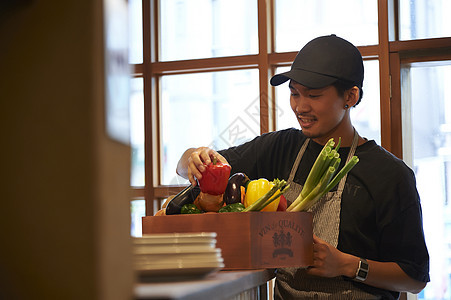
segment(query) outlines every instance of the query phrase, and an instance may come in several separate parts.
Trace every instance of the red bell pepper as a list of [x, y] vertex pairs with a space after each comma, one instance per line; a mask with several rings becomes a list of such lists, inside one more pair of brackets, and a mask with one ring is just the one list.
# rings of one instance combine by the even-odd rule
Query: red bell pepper
[[224, 193], [227, 186], [228, 180], [230, 176], [231, 169], [230, 165], [219, 162], [214, 158], [212, 163], [206, 165], [206, 169], [202, 173], [202, 178], [198, 180], [199, 182], [199, 186], [202, 192], [212, 195], [220, 195]]
[[278, 211], [286, 211], [287, 207], [287, 201], [284, 195], [281, 195], [279, 203], [277, 210]]

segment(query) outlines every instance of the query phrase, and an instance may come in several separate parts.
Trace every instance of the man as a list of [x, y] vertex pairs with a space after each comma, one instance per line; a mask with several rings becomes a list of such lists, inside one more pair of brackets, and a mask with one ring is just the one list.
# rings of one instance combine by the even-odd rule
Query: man
[[[276, 75], [271, 80], [271, 85], [278, 85], [288, 81], [291, 93], [290, 104], [302, 130], [288, 129], [264, 134], [247, 143], [218, 152], [205, 147], [186, 150], [179, 162], [176, 172], [195, 185], [205, 167], [215, 157], [232, 165], [232, 173], [245, 172], [250, 178], [285, 179], [290, 183], [290, 189], [286, 195], [288, 202], [295, 201], [315, 160], [325, 143], [332, 137], [336, 141], [341, 138], [340, 156], [349, 158], [355, 155], [359, 157], [359, 162], [343, 180], [312, 209], [314, 220], [314, 253], [313, 266], [306, 269], [287, 268], [277, 270], [275, 299], [315, 298], [352, 299], [397, 299], [400, 291], [420, 292], [429, 280], [429, 258], [423, 235], [420, 203], [413, 172], [405, 164], [371, 140], [361, 137], [353, 127], [350, 116], [350, 109], [361, 101], [364, 72], [362, 58], [357, 48], [347, 41], [334, 35], [317, 38], [309, 42], [300, 50], [293, 63], [290, 71]], [[347, 160], [342, 159], [341, 168]]]

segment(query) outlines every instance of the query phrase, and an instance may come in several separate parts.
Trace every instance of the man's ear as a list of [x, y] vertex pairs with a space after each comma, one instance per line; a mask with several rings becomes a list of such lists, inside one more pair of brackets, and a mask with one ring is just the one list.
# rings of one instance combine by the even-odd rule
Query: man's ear
[[349, 107], [353, 107], [358, 101], [360, 94], [360, 89], [356, 86], [353, 87], [346, 91], [346, 103]]

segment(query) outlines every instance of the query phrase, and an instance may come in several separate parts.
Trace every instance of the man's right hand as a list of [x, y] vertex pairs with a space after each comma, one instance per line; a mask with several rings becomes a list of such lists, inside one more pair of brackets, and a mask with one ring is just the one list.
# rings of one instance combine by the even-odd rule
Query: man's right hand
[[188, 179], [193, 186], [197, 185], [196, 177], [198, 180], [202, 178], [202, 173], [205, 169], [205, 166], [212, 162], [212, 160], [216, 157], [217, 160], [223, 163], [228, 163], [224, 157], [214, 150], [210, 148], [206, 147], [201, 147], [197, 148], [191, 148], [185, 151], [178, 163], [177, 168], [177, 174], [183, 177]]

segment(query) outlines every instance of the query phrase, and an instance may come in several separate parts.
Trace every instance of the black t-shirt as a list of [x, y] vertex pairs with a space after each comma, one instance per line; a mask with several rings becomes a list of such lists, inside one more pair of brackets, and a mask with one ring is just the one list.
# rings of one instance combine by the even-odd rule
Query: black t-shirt
[[[362, 145], [357, 147], [355, 155], [359, 157], [359, 163], [349, 172], [342, 196], [339, 235], [337, 248], [343, 252], [373, 260], [384, 262], [396, 262], [410, 277], [423, 282], [429, 282], [429, 257], [423, 234], [421, 207], [413, 171], [402, 161], [372, 141], [368, 141]], [[297, 155], [306, 138], [301, 131], [293, 128], [264, 134], [245, 144], [227, 149], [219, 152], [225, 157], [232, 167], [232, 173], [243, 172], [252, 179], [263, 178], [270, 180], [277, 178], [287, 180]], [[310, 141], [294, 178], [295, 182], [303, 185], [312, 166], [323, 146]], [[338, 150], [342, 159], [340, 169], [344, 164], [350, 148], [343, 147]]]

